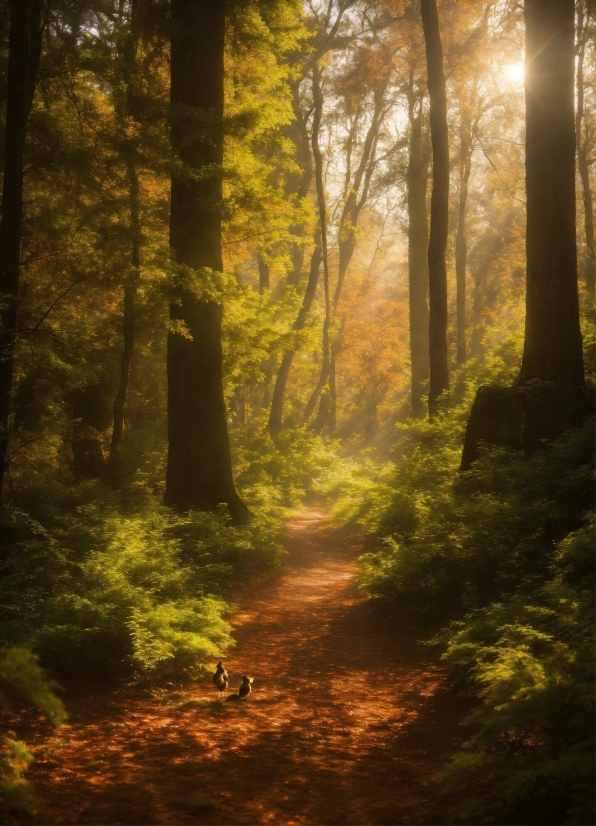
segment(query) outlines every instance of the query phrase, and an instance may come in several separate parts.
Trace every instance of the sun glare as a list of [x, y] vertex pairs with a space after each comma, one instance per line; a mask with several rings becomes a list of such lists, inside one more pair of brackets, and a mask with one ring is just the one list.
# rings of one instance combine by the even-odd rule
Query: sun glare
[[507, 80], [512, 84], [522, 84], [524, 80], [524, 63], [522, 62], [512, 64], [504, 66], [504, 73]]

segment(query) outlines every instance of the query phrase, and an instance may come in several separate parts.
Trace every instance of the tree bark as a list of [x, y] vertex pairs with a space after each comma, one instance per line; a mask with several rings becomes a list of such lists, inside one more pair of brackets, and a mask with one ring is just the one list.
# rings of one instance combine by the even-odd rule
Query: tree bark
[[[301, 171], [299, 176], [290, 176], [289, 184], [300, 201], [306, 197], [311, 184], [313, 171], [310, 143], [306, 121], [302, 109], [300, 95], [300, 88], [303, 78], [294, 81], [292, 85], [292, 106], [295, 119], [288, 129], [290, 135], [296, 147], [296, 161]], [[288, 274], [287, 282], [291, 287], [299, 284], [304, 258], [304, 245], [300, 243], [293, 243], [291, 253], [293, 269]], [[305, 233], [304, 223], [291, 228], [292, 233], [299, 238], [303, 238]]]
[[457, 341], [456, 358], [457, 364], [462, 366], [466, 361], [466, 273], [467, 263], [466, 218], [466, 212], [468, 192], [468, 185], [471, 169], [472, 147], [471, 119], [468, 112], [462, 113], [460, 131], [459, 190], [458, 221], [455, 255], [456, 263], [456, 334]]
[[306, 406], [303, 416], [305, 423], [310, 418], [320, 394], [328, 381], [331, 361], [330, 340], [331, 309], [327, 243], [326, 203], [323, 176], [323, 162], [319, 142], [319, 134], [322, 116], [323, 104], [323, 98], [320, 81], [320, 71], [316, 61], [313, 65], [313, 97], [314, 109], [312, 133], [312, 147], [315, 166], [315, 179], [319, 213], [319, 221], [324, 279], [324, 303], [325, 311], [323, 327], [323, 362], [318, 383]]
[[265, 291], [270, 289], [270, 271], [268, 265], [260, 253], [257, 256], [259, 275], [259, 294], [262, 295]]
[[127, 170], [129, 187], [131, 257], [131, 271], [126, 277], [124, 287], [123, 314], [123, 351], [121, 361], [119, 383], [113, 407], [113, 424], [109, 460], [110, 475], [113, 486], [118, 489], [122, 483], [122, 443], [124, 428], [125, 410], [129, 387], [130, 371], [135, 346], [135, 312], [137, 291], [140, 278], [140, 241], [139, 198], [139, 181], [132, 147], [128, 147], [129, 157], [127, 161]]
[[584, 386], [582, 342], [580, 330], [577, 273], [575, 186], [574, 63], [574, 0], [525, 0], [526, 50], [525, 89], [526, 103], [527, 274], [525, 341], [520, 376], [521, 383], [536, 379], [572, 386]]
[[236, 493], [233, 479], [223, 384], [221, 329], [223, 306], [209, 295], [203, 297], [200, 286], [193, 289], [187, 282], [184, 272], [195, 271], [199, 285], [213, 271], [222, 272], [221, 220], [223, 143], [224, 58], [225, 8], [221, 0], [172, 0], [171, 81], [171, 138], [173, 149], [180, 161], [172, 173], [171, 190], [170, 244], [176, 262], [184, 267], [170, 311], [173, 326], [168, 336], [167, 368], [168, 376], [168, 459], [164, 502], [174, 507], [213, 510], [225, 502], [235, 523], [246, 520], [248, 511]]
[[[275, 384], [268, 425], [268, 431], [272, 436], [276, 436], [282, 428], [283, 405], [288, 378], [292, 362], [296, 351], [292, 348], [284, 353]], [[308, 314], [312, 305], [316, 291], [322, 258], [322, 248], [319, 232], [315, 239], [315, 247], [312, 254], [309, 279], [300, 310], [292, 329], [296, 332], [304, 328]]]
[[584, 419], [592, 406], [585, 392], [582, 344], [579, 321], [575, 219], [574, 26], [574, 0], [525, 0], [526, 50], [525, 81], [526, 105], [527, 281], [524, 349], [518, 384], [512, 388], [485, 386], [478, 389], [467, 426], [461, 468], [466, 471], [478, 456], [480, 444], [505, 445], [532, 453]]
[[[124, 128], [123, 147], [128, 184], [129, 206], [130, 270], [125, 276], [123, 302], [123, 350], [120, 367], [119, 384], [113, 406], [113, 425], [108, 466], [113, 487], [117, 489], [122, 485], [122, 444], [124, 429], [125, 411], [129, 388], [130, 372], [135, 343], [135, 319], [137, 290], [140, 279], [140, 256], [141, 234], [139, 210], [140, 204], [140, 192], [137, 165], [137, 152], [135, 141], [126, 135]], [[129, 30], [120, 57], [122, 69], [121, 76], [125, 86], [125, 98], [122, 103], [120, 113], [123, 125], [131, 114], [137, 45], [140, 34], [137, 23], [138, 0], [132, 0], [129, 12]]]
[[408, 91], [408, 108], [410, 127], [409, 156], [407, 175], [409, 305], [411, 372], [411, 406], [413, 415], [421, 415], [423, 408], [423, 394], [429, 374], [429, 318], [428, 295], [429, 288], [428, 267], [428, 235], [427, 190], [429, 155], [425, 145], [423, 130], [423, 95], [419, 95], [417, 101], [414, 86], [413, 70], [411, 70]]
[[596, 255], [594, 233], [593, 206], [589, 170], [589, 159], [590, 143], [586, 123], [585, 132], [582, 140], [582, 129], [584, 125], [584, 59], [586, 42], [584, 9], [582, 0], [578, 2], [577, 17], [577, 29], [578, 51], [576, 88], [577, 94], [576, 127], [577, 159], [579, 173], [582, 185], [582, 196], [584, 208], [584, 222], [587, 259], [585, 265], [585, 285], [589, 300], [594, 301], [596, 282]]
[[4, 157], [4, 173], [2, 193], [2, 217], [0, 223], [0, 294], [2, 298], [0, 316], [0, 496], [8, 457], [8, 448], [14, 377], [14, 354], [19, 296], [20, 259], [23, 217], [23, 171], [27, 121], [32, 106], [41, 54], [42, 36], [42, 0], [11, 0]]
[[448, 233], [449, 187], [449, 155], [446, 92], [442, 48], [436, 0], [421, 0], [421, 10], [425, 42], [428, 71], [428, 81], [433, 168], [429, 242], [428, 253], [429, 279], [429, 348], [430, 374], [428, 407], [431, 416], [437, 412], [438, 399], [443, 392], [449, 388], [447, 337], [447, 282], [445, 256]]

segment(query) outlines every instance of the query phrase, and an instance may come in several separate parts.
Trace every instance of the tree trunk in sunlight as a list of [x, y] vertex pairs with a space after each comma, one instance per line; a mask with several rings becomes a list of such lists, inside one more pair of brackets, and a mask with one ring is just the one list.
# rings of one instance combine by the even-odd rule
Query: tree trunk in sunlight
[[9, 433], [14, 383], [14, 356], [19, 298], [20, 258], [23, 223], [23, 170], [27, 122], [33, 101], [42, 47], [42, 0], [11, 0], [7, 86], [7, 95], [4, 146], [4, 173], [2, 191], [2, 216], [0, 224], [0, 389], [0, 497], [8, 456]]
[[585, 394], [582, 343], [580, 332], [575, 219], [574, 26], [574, 0], [525, 0], [524, 9], [526, 29], [526, 181], [527, 203], [526, 246], [527, 254], [526, 319], [523, 357], [518, 383], [513, 387], [484, 386], [478, 389], [466, 430], [461, 468], [466, 471], [478, 456], [480, 444], [505, 445], [531, 453], [583, 420], [592, 407]]
[[409, 158], [407, 174], [409, 308], [411, 372], [411, 406], [413, 415], [423, 415], [423, 395], [429, 374], [428, 241], [427, 191], [429, 156], [423, 133], [423, 94], [415, 95], [413, 70], [411, 70], [408, 91], [408, 108], [410, 125]]
[[465, 111], [462, 114], [460, 130], [459, 188], [458, 221], [455, 256], [456, 262], [456, 335], [457, 339], [456, 360], [458, 365], [464, 364], [466, 360], [466, 279], [467, 257], [466, 222], [466, 212], [468, 192], [468, 184], [471, 170], [472, 148], [472, 126], [469, 112]]
[[525, 341], [519, 381], [537, 380], [560, 382], [567, 386], [584, 386], [582, 342], [580, 330], [577, 273], [575, 183], [574, 62], [574, 0], [525, 0], [524, 7], [526, 30], [526, 71], [525, 75], [526, 119], [527, 265]]
[[323, 110], [323, 98], [321, 86], [320, 70], [316, 61], [313, 66], [313, 101], [314, 109], [311, 141], [315, 166], [315, 178], [319, 215], [324, 282], [324, 306], [325, 310], [323, 326], [323, 361], [320, 375], [317, 385], [306, 406], [303, 416], [305, 423], [310, 418], [320, 394], [328, 382], [331, 364], [330, 353], [330, 337], [331, 309], [328, 258], [326, 205], [323, 174], [323, 161], [319, 141], [319, 135]]
[[594, 234], [593, 204], [590, 182], [590, 155], [593, 148], [593, 137], [591, 141], [587, 126], [583, 135], [584, 123], [584, 65], [585, 49], [587, 36], [586, 32], [583, 2], [579, 1], [577, 11], [577, 37], [578, 45], [577, 78], [576, 84], [577, 94], [576, 127], [577, 159], [579, 173], [582, 185], [582, 196], [584, 208], [584, 221], [586, 250], [585, 273], [585, 285], [589, 300], [593, 301], [595, 297], [596, 279], [596, 254]]
[[[292, 362], [296, 351], [292, 349], [284, 353], [278, 374], [276, 379], [268, 424], [268, 431], [273, 436], [278, 434], [282, 426], [283, 404], [287, 382]], [[312, 254], [309, 280], [298, 316], [292, 328], [296, 333], [304, 328], [316, 291], [322, 258], [322, 252], [320, 232], [316, 232], [315, 241], [315, 247]]]
[[443, 65], [443, 56], [436, 0], [420, 0], [427, 59], [433, 169], [428, 256], [429, 278], [429, 355], [430, 359], [429, 412], [431, 416], [435, 414], [439, 397], [449, 386], [447, 338], [447, 281], [445, 257], [448, 233], [449, 193], [449, 154], [445, 79]]
[[172, 327], [168, 335], [167, 369], [168, 373], [168, 458], [164, 503], [180, 508], [216, 509], [221, 502], [226, 504], [234, 521], [242, 522], [249, 514], [236, 492], [233, 479], [223, 386], [221, 327], [223, 311], [222, 304], [201, 294], [203, 281], [209, 278], [210, 271], [222, 272], [221, 220], [223, 143], [224, 50], [225, 8], [219, 0], [172, 0], [171, 81], [171, 138], [173, 150], [182, 163], [174, 168], [171, 184], [170, 245], [177, 264], [182, 265], [170, 311]]

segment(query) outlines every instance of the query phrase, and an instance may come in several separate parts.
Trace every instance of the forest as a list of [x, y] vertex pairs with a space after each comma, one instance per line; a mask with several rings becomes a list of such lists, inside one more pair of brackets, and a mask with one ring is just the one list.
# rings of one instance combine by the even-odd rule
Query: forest
[[596, 2], [583, 0], [0, 0], [0, 812], [6, 824], [594, 824], [594, 429], [596, 251], [592, 202], [596, 153]]

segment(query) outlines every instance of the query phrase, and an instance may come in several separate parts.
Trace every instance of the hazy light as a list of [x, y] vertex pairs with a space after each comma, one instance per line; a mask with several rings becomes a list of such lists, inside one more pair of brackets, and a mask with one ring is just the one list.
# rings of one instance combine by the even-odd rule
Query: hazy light
[[524, 80], [524, 62], [518, 62], [520, 63], [510, 64], [503, 67], [505, 76], [508, 81], [513, 84], [522, 84]]

